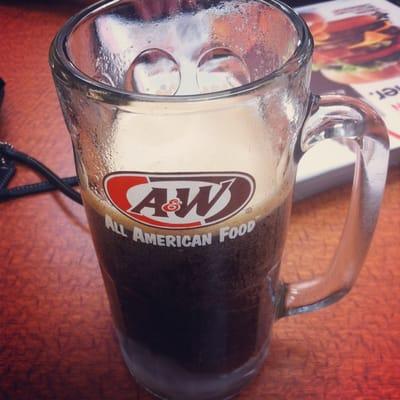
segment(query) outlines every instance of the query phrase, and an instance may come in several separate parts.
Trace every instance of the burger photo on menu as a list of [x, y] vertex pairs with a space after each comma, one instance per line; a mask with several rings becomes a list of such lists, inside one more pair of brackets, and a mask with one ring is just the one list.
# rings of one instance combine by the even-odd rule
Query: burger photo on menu
[[394, 78], [400, 75], [400, 28], [391, 22], [387, 13], [381, 12], [373, 8], [365, 8], [364, 14], [327, 21], [323, 16], [316, 12], [305, 12], [301, 14], [309, 26], [315, 42], [315, 50], [313, 60], [313, 68], [331, 81], [342, 84], [359, 84]]
[[[361, 99], [371, 105], [383, 118], [390, 136], [390, 165], [400, 165], [400, 13], [399, 0], [338, 0], [320, 1], [316, 0], [296, 9], [308, 25], [314, 40], [314, 48], [311, 79], [311, 91], [317, 95], [329, 95], [348, 96]], [[350, 182], [353, 174], [355, 155], [346, 142], [332, 141], [318, 145], [318, 152], [311, 153], [313, 149], [302, 159], [298, 171], [295, 198], [300, 199], [337, 185]]]

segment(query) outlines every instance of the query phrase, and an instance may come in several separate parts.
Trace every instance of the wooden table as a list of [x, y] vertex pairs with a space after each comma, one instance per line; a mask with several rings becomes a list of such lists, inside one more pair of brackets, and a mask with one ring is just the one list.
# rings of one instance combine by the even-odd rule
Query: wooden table
[[[137, 385], [124, 365], [113, 330], [106, 296], [82, 209], [58, 193], [31, 197], [0, 205], [0, 400], [85, 399], [148, 400], [152, 397]], [[400, 317], [399, 310], [400, 264], [400, 170], [392, 169], [389, 175], [387, 189], [377, 230], [369, 256], [353, 291], [340, 303], [319, 312], [285, 319], [276, 324], [269, 358], [259, 377], [239, 395], [238, 400], [297, 399], [400, 399]], [[6, 140], [41, 160], [63, 176], [74, 175], [73, 158], [68, 135], [59, 107], [47, 62], [48, 49], [54, 34], [67, 17], [80, 7], [75, 2], [61, 7], [55, 3], [10, 3], [0, 4], [0, 75], [7, 81], [6, 94], [0, 118], [0, 140]], [[333, 190], [295, 205], [286, 251], [284, 277], [289, 280], [313, 276], [327, 265], [339, 237], [351, 188], [347, 186]], [[33, 173], [21, 169], [15, 181], [19, 184], [37, 179]]]

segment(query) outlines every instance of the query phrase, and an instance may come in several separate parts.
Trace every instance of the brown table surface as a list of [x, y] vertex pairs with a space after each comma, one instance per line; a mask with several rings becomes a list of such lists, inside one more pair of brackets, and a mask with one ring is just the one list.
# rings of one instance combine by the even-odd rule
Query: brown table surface
[[[151, 396], [137, 386], [124, 365], [113, 330], [107, 301], [82, 208], [58, 194], [45, 194], [0, 205], [0, 399], [18, 400], [23, 399], [116, 399], [150, 400]], [[280, 320], [275, 326], [270, 355], [261, 373], [239, 396], [239, 400], [296, 399], [400, 399], [400, 316], [399, 312], [400, 268], [400, 170], [391, 169], [379, 223], [369, 255], [355, 287], [346, 298], [337, 304], [319, 312]], [[47, 62], [48, 49], [54, 34], [67, 17], [80, 7], [76, 2], [61, 6], [53, 3], [12, 2], [0, 4], [0, 74], [7, 82], [5, 99], [0, 118], [0, 140], [6, 140], [41, 160], [63, 176], [74, 175], [73, 159], [68, 134], [60, 111]], [[350, 186], [335, 189], [295, 205], [286, 250], [283, 276], [288, 280], [309, 277], [327, 266], [339, 237], [348, 202]], [[38, 179], [33, 173], [21, 168], [15, 181], [19, 184]]]

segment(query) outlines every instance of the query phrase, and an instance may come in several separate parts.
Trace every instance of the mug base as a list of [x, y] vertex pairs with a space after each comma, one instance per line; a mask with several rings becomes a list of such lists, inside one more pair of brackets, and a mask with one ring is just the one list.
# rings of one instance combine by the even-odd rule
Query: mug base
[[153, 395], [162, 400], [229, 400], [236, 396], [242, 388], [252, 380], [259, 371], [265, 360], [268, 352], [269, 342], [265, 343], [258, 355], [248, 360], [244, 365], [228, 374], [194, 374], [186, 371], [171, 362], [160, 357], [155, 357], [147, 350], [142, 349], [130, 339], [126, 338], [118, 332], [121, 350], [125, 362], [130, 372], [140, 386]]

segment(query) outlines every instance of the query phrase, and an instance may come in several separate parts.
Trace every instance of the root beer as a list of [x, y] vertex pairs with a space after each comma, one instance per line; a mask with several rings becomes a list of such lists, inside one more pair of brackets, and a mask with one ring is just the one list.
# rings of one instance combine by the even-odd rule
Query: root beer
[[[165, 393], [175, 393], [175, 398], [212, 398], [212, 392], [221, 393], [224, 389], [233, 390], [232, 383], [237, 386], [264, 359], [279, 292], [278, 283], [279, 264], [283, 247], [291, 201], [290, 193], [278, 201], [273, 201], [273, 209], [262, 208], [263, 215], [253, 209], [250, 214], [243, 213], [213, 226], [182, 230], [173, 230], [158, 226], [166, 216], [154, 216], [154, 201], [142, 187], [136, 202], [141, 205], [147, 197], [149, 216], [152, 212], [155, 220], [146, 219], [146, 224], [136, 223], [132, 214], [120, 212], [84, 193], [86, 209], [113, 316], [126, 362], [138, 381], [161, 396]], [[244, 206], [252, 193], [252, 180], [243, 176], [242, 189], [248, 184], [247, 190], [241, 193]], [[232, 208], [231, 197], [226, 195], [225, 201], [218, 188], [212, 188], [207, 199], [210, 203], [212, 195], [219, 196], [219, 201]], [[210, 207], [211, 213], [225, 214], [220, 202]], [[220, 188], [226, 187], [227, 176], [220, 178]], [[199, 215], [192, 214], [186, 224], [193, 223]], [[208, 238], [194, 246], [196, 234], [200, 238]], [[182, 218], [170, 218], [177, 224], [183, 224]], [[168, 237], [175, 237], [173, 244], [166, 246]], [[135, 213], [135, 203], [125, 208]], [[185, 236], [187, 245], [177, 246], [177, 239], [183, 243]], [[162, 198], [161, 202], [168, 205], [168, 199]], [[158, 237], [163, 237], [163, 242], [157, 243]], [[200, 186], [204, 188], [207, 183], [203, 180]], [[154, 185], [161, 187], [156, 179]], [[143, 236], [138, 238], [138, 229]], [[208, 220], [206, 214], [202, 221]]]

